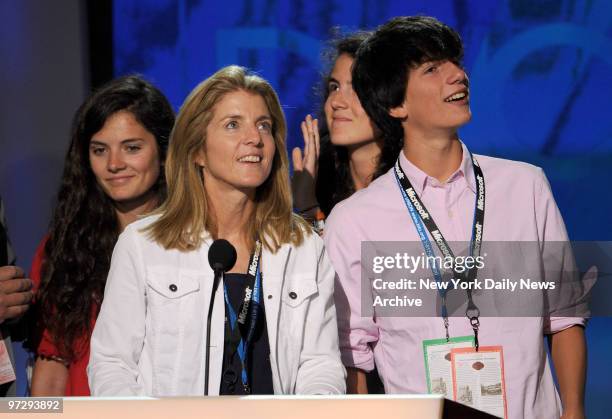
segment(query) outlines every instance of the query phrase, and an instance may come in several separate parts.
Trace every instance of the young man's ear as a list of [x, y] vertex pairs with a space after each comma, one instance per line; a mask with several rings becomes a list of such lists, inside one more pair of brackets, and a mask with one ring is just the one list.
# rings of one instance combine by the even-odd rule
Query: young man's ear
[[393, 117], [398, 119], [403, 120], [408, 117], [407, 112], [406, 102], [404, 100], [401, 105], [393, 108], [389, 109], [389, 115]]

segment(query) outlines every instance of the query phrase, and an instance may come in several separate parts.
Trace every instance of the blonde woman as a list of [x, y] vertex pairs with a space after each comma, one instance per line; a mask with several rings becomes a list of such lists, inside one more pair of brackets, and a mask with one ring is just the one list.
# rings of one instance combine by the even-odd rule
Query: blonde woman
[[[89, 379], [93, 396], [183, 396], [204, 394], [204, 377], [208, 375], [209, 394], [322, 394], [345, 393], [345, 372], [340, 360], [333, 292], [334, 273], [319, 237], [313, 233], [302, 219], [293, 215], [288, 173], [288, 159], [285, 148], [286, 125], [277, 95], [266, 81], [236, 65], [222, 69], [194, 89], [181, 108], [172, 135], [166, 165], [168, 196], [157, 214], [131, 224], [120, 237], [114, 252], [102, 307], [92, 338]], [[226, 238], [237, 250], [236, 264], [226, 273], [215, 295], [210, 338], [210, 371], [205, 371], [206, 316], [211, 298], [214, 274], [206, 259], [213, 239]], [[248, 301], [253, 310], [247, 310], [248, 318], [235, 317]], [[255, 263], [257, 273], [250, 276], [249, 265]], [[261, 292], [248, 292], [251, 286], [260, 288]]]

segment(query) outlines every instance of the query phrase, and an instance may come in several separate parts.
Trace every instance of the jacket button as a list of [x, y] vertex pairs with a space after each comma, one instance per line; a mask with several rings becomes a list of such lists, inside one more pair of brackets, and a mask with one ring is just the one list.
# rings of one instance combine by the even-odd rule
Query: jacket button
[[177, 287], [175, 284], [170, 284], [169, 287], [170, 291], [175, 292], [176, 292], [178, 288]]
[[267, 296], [268, 299], [272, 299], [273, 297], [271, 294]]
[[297, 298], [297, 294], [295, 292], [291, 292], [290, 291], [289, 296], [291, 299], [295, 299]]

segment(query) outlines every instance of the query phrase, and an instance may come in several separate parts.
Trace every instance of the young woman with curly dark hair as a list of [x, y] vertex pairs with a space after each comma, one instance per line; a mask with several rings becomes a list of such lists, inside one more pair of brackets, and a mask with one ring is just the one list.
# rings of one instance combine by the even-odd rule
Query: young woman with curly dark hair
[[[298, 147], [293, 150], [294, 175], [292, 179], [294, 206], [305, 218], [314, 221], [320, 233], [323, 227], [321, 222], [331, 211], [336, 204], [349, 197], [355, 192], [366, 187], [375, 179], [385, 173], [393, 166], [402, 147], [402, 131], [384, 133], [370, 120], [352, 87], [351, 68], [358, 49], [363, 42], [370, 36], [370, 32], [361, 31], [334, 38], [326, 54], [327, 61], [334, 64], [324, 80], [323, 93], [323, 109], [324, 123], [319, 127], [318, 120], [308, 115], [301, 125], [305, 145], [303, 152]], [[366, 376], [369, 393], [382, 393], [384, 390], [376, 369]], [[358, 383], [349, 383], [348, 388], [365, 387], [366, 381]]]
[[355, 191], [367, 187], [370, 182], [390, 169], [396, 160], [402, 145], [402, 134], [399, 130], [393, 138], [384, 139], [383, 134], [368, 117], [352, 88], [351, 79], [351, 67], [357, 50], [370, 34], [369, 32], [355, 32], [348, 35], [338, 37], [331, 42], [331, 46], [325, 55], [328, 61], [333, 64], [329, 74], [324, 78], [323, 95], [323, 109], [324, 123], [319, 127], [318, 120], [308, 115], [301, 125], [305, 144], [303, 152], [298, 147], [293, 150], [294, 175], [292, 182], [295, 209], [308, 219], [314, 218], [318, 211], [327, 216], [335, 204], [351, 196]]
[[122, 230], [139, 216], [156, 208], [164, 198], [166, 189], [163, 169], [169, 137], [174, 121], [174, 113], [165, 96], [154, 86], [137, 76], [128, 76], [113, 80], [91, 95], [76, 113], [73, 123], [72, 134], [56, 205], [47, 237], [41, 242], [33, 263], [31, 277], [38, 286], [36, 298], [37, 313], [32, 342], [37, 355], [32, 381], [32, 396], [56, 395], [81, 396], [90, 394], [85, 368], [89, 359], [89, 342], [102, 300], [113, 248]]

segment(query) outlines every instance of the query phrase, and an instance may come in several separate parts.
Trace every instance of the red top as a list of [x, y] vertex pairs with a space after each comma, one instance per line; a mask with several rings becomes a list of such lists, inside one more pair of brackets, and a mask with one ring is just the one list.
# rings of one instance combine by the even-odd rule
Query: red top
[[[86, 368], [89, 360], [90, 352], [90, 334], [77, 341], [73, 348], [75, 352], [76, 356], [75, 360], [68, 365], [68, 378], [65, 391], [65, 396], [90, 396], [90, 391], [86, 372]], [[46, 236], [41, 242], [37, 249], [33, 260], [30, 274], [35, 292], [37, 291], [41, 281], [41, 274], [42, 266], [45, 256], [44, 249], [48, 237]], [[61, 356], [48, 331], [44, 329], [40, 342], [37, 349], [37, 354], [46, 357], [61, 357]], [[91, 326], [92, 331], [96, 321], [97, 306], [92, 309]]]

